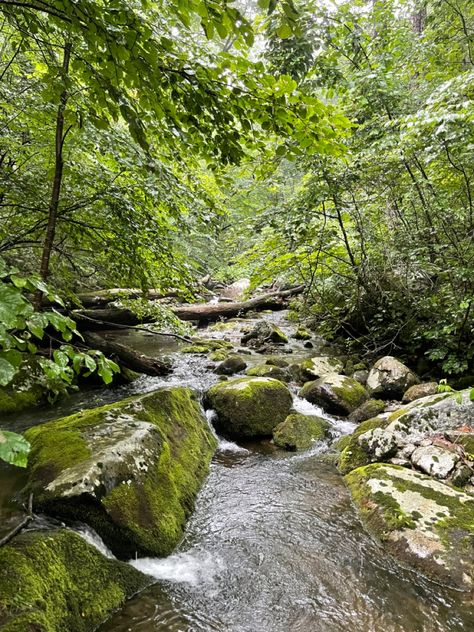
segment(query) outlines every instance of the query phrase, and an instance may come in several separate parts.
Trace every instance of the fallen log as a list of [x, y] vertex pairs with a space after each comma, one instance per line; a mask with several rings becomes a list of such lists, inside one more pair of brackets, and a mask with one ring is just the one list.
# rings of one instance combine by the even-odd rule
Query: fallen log
[[99, 350], [107, 357], [115, 361], [119, 364], [131, 370], [153, 376], [162, 376], [171, 373], [172, 369], [171, 364], [167, 361], [147, 356], [136, 351], [129, 347], [119, 343], [108, 340], [97, 334], [90, 332], [83, 332], [83, 339], [90, 348]]
[[[242, 302], [232, 302], [185, 304], [181, 304], [170, 308], [180, 320], [191, 321], [208, 322], [224, 318], [229, 318], [253, 310], [271, 309], [276, 310], [284, 308], [289, 298], [303, 292], [306, 287], [302, 285], [289, 289], [267, 293]], [[133, 326], [154, 321], [152, 316], [139, 316], [130, 310], [117, 307], [109, 307], [89, 310], [73, 310], [70, 315], [76, 322], [80, 330], [90, 330], [111, 329], [114, 325], [121, 326]]]
[[223, 318], [227, 318], [236, 316], [252, 310], [257, 310], [270, 309], [275, 310], [284, 308], [287, 302], [287, 299], [303, 292], [306, 286], [302, 285], [287, 290], [272, 292], [242, 302], [230, 303], [182, 304], [171, 309], [181, 320], [192, 321], [207, 322]]
[[136, 299], [143, 298], [152, 301], [168, 298], [174, 298], [179, 296], [179, 292], [175, 290], [167, 292], [163, 292], [159, 290], [153, 289], [146, 291], [134, 288], [114, 288], [106, 290], [100, 290], [95, 292], [79, 293], [77, 297], [83, 306], [85, 308], [104, 307], [113, 302], [120, 299]]

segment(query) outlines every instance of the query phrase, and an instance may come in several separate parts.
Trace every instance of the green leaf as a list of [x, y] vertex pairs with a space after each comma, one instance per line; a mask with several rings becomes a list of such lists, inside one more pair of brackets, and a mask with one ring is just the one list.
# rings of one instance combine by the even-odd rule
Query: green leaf
[[0, 430], [0, 458], [10, 464], [23, 468], [27, 466], [27, 459], [30, 448], [30, 444], [25, 440], [23, 436], [13, 432]]

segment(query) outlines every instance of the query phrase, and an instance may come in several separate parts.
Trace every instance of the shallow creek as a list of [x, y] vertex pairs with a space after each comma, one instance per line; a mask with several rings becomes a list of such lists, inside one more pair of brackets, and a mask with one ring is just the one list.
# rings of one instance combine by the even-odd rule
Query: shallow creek
[[[156, 583], [129, 603], [100, 628], [101, 632], [422, 632], [474, 631], [474, 614], [460, 594], [440, 587], [401, 567], [383, 553], [378, 545], [366, 535], [352, 506], [342, 479], [326, 457], [329, 447], [319, 445], [304, 453], [286, 453], [275, 450], [269, 442], [241, 445], [220, 439], [219, 448], [183, 540], [176, 553], [165, 559], [136, 559], [131, 564], [155, 578]], [[180, 354], [177, 342], [134, 332], [120, 335], [123, 341], [150, 354], [170, 354], [176, 367], [174, 373], [166, 378], [142, 378], [128, 387], [77, 394], [57, 406], [17, 418], [9, 427], [19, 429], [84, 408], [95, 406], [164, 385], [187, 385], [202, 390], [217, 380], [209, 367], [207, 358]], [[22, 486], [22, 475], [11, 467], [0, 469], [0, 534], [17, 517], [18, 507], [11, 500]], [[293, 353], [287, 357], [292, 362], [318, 353], [318, 349], [306, 350], [301, 343], [291, 341]], [[325, 416], [331, 421], [333, 438], [352, 431], [353, 424]], [[308, 414], [323, 414], [321, 410], [296, 397], [295, 408]], [[240, 336], [240, 324], [231, 331], [202, 333], [237, 341]], [[293, 329], [281, 313], [266, 316], [288, 332]], [[107, 553], [98, 537], [87, 529], [82, 529], [84, 537]], [[259, 353], [243, 357], [252, 365], [264, 361]]]

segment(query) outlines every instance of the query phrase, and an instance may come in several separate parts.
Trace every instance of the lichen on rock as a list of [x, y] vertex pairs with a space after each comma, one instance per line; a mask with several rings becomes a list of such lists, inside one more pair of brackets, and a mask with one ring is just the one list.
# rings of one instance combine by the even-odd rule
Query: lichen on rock
[[132, 558], [136, 553], [162, 556], [170, 554], [181, 538], [187, 518], [192, 510], [194, 499], [205, 477], [216, 443], [192, 391], [186, 388], [167, 388], [95, 409], [87, 410], [68, 417], [31, 428], [25, 435], [31, 444], [28, 490], [34, 492], [36, 508], [67, 520], [80, 520], [91, 525], [118, 557]]
[[404, 563], [409, 565], [432, 579], [452, 587], [464, 590], [472, 590], [474, 583], [474, 496], [462, 492], [422, 474], [402, 467], [383, 464], [372, 464], [354, 470], [345, 477], [357, 508], [368, 531], [382, 542], [386, 550]]

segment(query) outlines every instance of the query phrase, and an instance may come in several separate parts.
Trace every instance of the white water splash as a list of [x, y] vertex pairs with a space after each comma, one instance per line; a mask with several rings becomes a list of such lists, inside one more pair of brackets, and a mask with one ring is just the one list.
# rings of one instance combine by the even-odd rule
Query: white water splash
[[216, 413], [213, 409], [209, 409], [205, 411], [206, 418], [208, 422], [210, 428], [218, 441], [218, 452], [235, 453], [241, 453], [239, 454], [249, 453], [249, 450], [246, 449], [231, 441], [229, 441], [219, 436], [215, 431], [213, 424], [213, 422], [216, 417]]
[[94, 530], [87, 526], [83, 525], [74, 530], [83, 538], [83, 539], [95, 548], [106, 557], [111, 559], [115, 559], [115, 557], [108, 547], [105, 544], [102, 539]]
[[296, 396], [293, 402], [293, 407], [297, 412], [305, 415], [316, 416], [323, 418], [330, 422], [332, 429], [342, 436], [353, 432], [357, 426], [357, 424], [347, 420], [336, 418], [328, 414], [320, 407], [315, 405], [300, 397]]
[[154, 558], [141, 558], [128, 562], [136, 569], [159, 580], [163, 580], [178, 583], [185, 583], [194, 586], [205, 584], [213, 584], [217, 575], [223, 570], [224, 566], [223, 561], [219, 558], [206, 551], [196, 551], [174, 554], [164, 559]]

